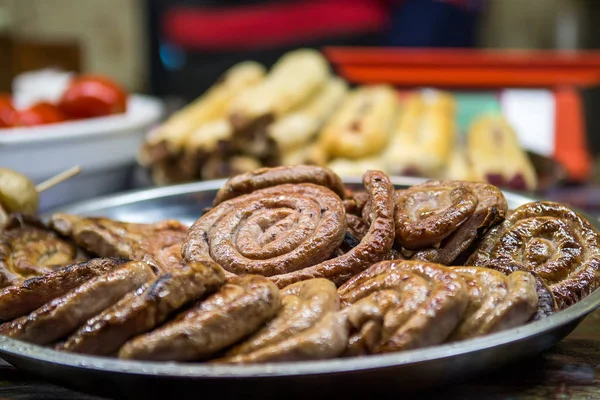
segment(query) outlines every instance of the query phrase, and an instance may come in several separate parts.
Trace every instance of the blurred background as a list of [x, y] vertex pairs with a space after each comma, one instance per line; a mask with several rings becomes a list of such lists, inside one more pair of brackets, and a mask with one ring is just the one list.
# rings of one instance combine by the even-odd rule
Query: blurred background
[[[254, 60], [269, 68], [286, 53], [301, 47], [322, 48], [334, 71], [353, 85], [389, 83], [401, 90], [417, 90], [425, 86], [451, 91], [463, 109], [485, 102], [496, 102], [512, 124], [524, 149], [543, 157], [535, 167], [561, 182], [542, 187], [544, 196], [578, 205], [592, 211], [600, 204], [600, 194], [595, 188], [600, 181], [599, 164], [598, 105], [600, 81], [600, 56], [595, 51], [600, 45], [600, 2], [593, 0], [326, 0], [319, 1], [202, 0], [0, 0], [0, 92], [15, 93], [15, 79], [25, 73], [49, 68], [78, 74], [93, 73], [109, 77], [130, 93], [144, 94], [159, 99], [164, 108], [162, 120], [203, 94], [230, 67], [245, 60]], [[469, 53], [482, 50], [535, 51], [528, 59], [549, 61], [548, 75], [529, 76], [523, 66], [494, 78], [485, 78], [475, 85], [472, 77], [460, 78], [447, 68], [453, 54], [473, 61], [473, 68], [485, 70], [480, 53]], [[350, 48], [384, 50], [382, 65], [353, 65], [352, 57], [361, 60], [365, 53], [351, 53]], [[414, 59], [401, 56], [389, 67], [386, 54], [393, 60], [402, 50], [432, 50], [429, 60], [416, 66]], [[145, 184], [134, 178], [122, 181], [112, 189], [119, 190]], [[403, 62], [413, 63], [412, 69], [404, 69]], [[561, 172], [547, 160], [558, 162]], [[74, 186], [63, 190], [86, 191]], [[158, 121], [144, 129], [144, 136]], [[128, 162], [135, 165], [135, 153]], [[512, 67], [499, 63], [499, 69]]]

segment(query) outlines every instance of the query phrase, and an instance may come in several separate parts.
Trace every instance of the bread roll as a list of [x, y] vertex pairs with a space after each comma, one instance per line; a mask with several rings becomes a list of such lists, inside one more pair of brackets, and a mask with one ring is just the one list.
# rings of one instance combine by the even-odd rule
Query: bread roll
[[530, 159], [519, 143], [517, 135], [505, 118], [500, 115], [485, 114], [479, 117], [472, 123], [467, 136], [467, 153], [476, 179], [496, 185], [519, 190], [535, 190], [537, 183], [536, 173]]
[[156, 130], [148, 137], [138, 156], [139, 163], [144, 166], [148, 166], [169, 156], [179, 154], [190, 134], [204, 124], [224, 117], [230, 102], [240, 91], [257, 84], [262, 80], [265, 74], [265, 69], [262, 65], [255, 62], [247, 61], [235, 65], [224, 74], [220, 81], [216, 82], [207, 92], [191, 103], [171, 116]]
[[358, 159], [347, 159], [339, 158], [330, 162], [327, 167], [334, 171], [337, 175], [344, 177], [362, 176], [367, 170], [377, 170], [385, 173], [385, 164], [381, 157], [377, 156]]
[[327, 61], [318, 51], [309, 49], [300, 49], [286, 54], [274, 65], [265, 79], [259, 85], [239, 93], [231, 103], [228, 113], [230, 120], [236, 130], [243, 130], [250, 126], [259, 118], [270, 115], [275, 119], [289, 112], [304, 102], [325, 84], [330, 75], [330, 70]]
[[381, 152], [388, 143], [398, 108], [398, 102], [396, 92], [392, 87], [385, 85], [361, 86], [350, 93], [322, 130], [319, 142], [330, 158], [340, 158], [359, 159], [375, 155]]
[[343, 80], [337, 77], [331, 77], [322, 88], [298, 108], [292, 112], [283, 116], [267, 127], [267, 134], [275, 143], [280, 153], [286, 153], [296, 149], [313, 139], [326, 120], [340, 103], [348, 91], [347, 83]]
[[428, 90], [413, 95], [408, 101], [399, 119], [392, 135], [392, 140], [384, 155], [384, 159], [391, 174], [398, 175], [412, 175], [428, 177], [440, 177], [450, 159], [456, 140], [455, 113], [455, 102], [450, 94], [438, 91]]

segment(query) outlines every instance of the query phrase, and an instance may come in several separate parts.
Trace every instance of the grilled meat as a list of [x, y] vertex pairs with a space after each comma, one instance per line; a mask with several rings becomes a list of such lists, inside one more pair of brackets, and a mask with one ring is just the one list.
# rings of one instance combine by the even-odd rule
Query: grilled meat
[[0, 287], [4, 287], [18, 283], [28, 278], [51, 272], [57, 268], [76, 263], [86, 259], [85, 255], [72, 243], [59, 237], [38, 220], [33, 217], [18, 214], [14, 214], [9, 216], [4, 230], [0, 230]]
[[153, 282], [142, 287], [136, 291], [130, 293], [117, 303], [95, 317], [89, 320], [74, 334], [67, 340], [62, 349], [74, 352], [101, 355], [109, 355], [114, 353], [128, 340], [137, 335], [145, 333], [153, 329], [163, 322], [174, 312], [191, 301], [204, 296], [217, 290], [225, 281], [223, 270], [217, 265], [213, 263], [193, 263], [183, 268], [170, 272], [159, 277]]
[[118, 301], [129, 292], [135, 290], [155, 277], [152, 269], [144, 262], [128, 262], [116, 270], [107, 274], [93, 278], [70, 292], [47, 303], [30, 314], [7, 323], [0, 325], [0, 334], [36, 344], [49, 344], [71, 333], [87, 320]]
[[87, 218], [59, 213], [53, 215], [50, 221], [50, 226], [62, 235], [72, 238], [79, 245], [91, 253], [101, 257], [123, 257], [133, 260], [143, 261], [147, 263], [159, 272], [167, 272], [182, 265], [180, 247], [189, 229], [182, 224], [173, 220], [168, 220], [153, 224], [141, 224], [121, 222], [103, 218]]
[[7, 287], [0, 291], [0, 321], [8, 320], [25, 315], [52, 300], [79, 286], [92, 278], [103, 275], [114, 270], [127, 261], [121, 258], [107, 258], [105, 259], [96, 259], [72, 265], [68, 267], [39, 276], [28, 279], [17, 285]]

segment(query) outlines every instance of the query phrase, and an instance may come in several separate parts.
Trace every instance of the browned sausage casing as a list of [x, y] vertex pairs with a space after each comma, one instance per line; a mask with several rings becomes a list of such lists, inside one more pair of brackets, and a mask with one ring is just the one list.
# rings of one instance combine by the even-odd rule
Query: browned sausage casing
[[162, 323], [173, 313], [189, 302], [216, 291], [225, 281], [223, 270], [217, 265], [213, 263], [194, 263], [162, 275], [152, 282], [125, 297], [120, 301], [89, 320], [82, 326], [67, 340], [61, 349], [73, 352], [101, 355], [110, 355], [118, 351], [121, 346], [129, 339], [140, 334], [150, 331]]
[[283, 184], [290, 184], [311, 183], [329, 188], [341, 198], [345, 198], [345, 188], [339, 176], [329, 169], [322, 167], [302, 165], [296, 166], [285, 166], [270, 168], [262, 168], [255, 171], [235, 176], [229, 179], [218, 192], [214, 200], [213, 205], [217, 205], [227, 200], [262, 189]]
[[415, 259], [449, 265], [479, 237], [483, 235], [490, 227], [504, 220], [507, 210], [507, 203], [501, 191], [490, 184], [460, 181], [428, 181], [397, 193], [395, 214], [396, 230], [396, 243], [408, 249], [419, 250], [413, 257]]
[[389, 352], [423, 347], [442, 343], [460, 322], [468, 303], [468, 295], [466, 285], [463, 279], [450, 269], [437, 264], [414, 261], [384, 261], [374, 265], [365, 271], [349, 280], [338, 290], [342, 303], [347, 306], [343, 311], [347, 316], [353, 331], [349, 342], [348, 355]]
[[285, 184], [264, 189], [232, 199], [217, 206], [194, 223], [183, 246], [184, 259], [188, 262], [201, 261], [207, 258], [215, 261], [226, 270], [234, 274], [256, 274], [264, 276], [272, 276], [295, 271], [317, 264], [326, 259], [337, 249], [342, 241], [346, 229], [344, 209], [340, 198], [330, 190], [325, 187], [312, 184]]
[[469, 294], [469, 303], [463, 319], [450, 336], [449, 341], [466, 339], [504, 330], [522, 325], [531, 319], [538, 306], [538, 297], [536, 289], [536, 282], [534, 276], [530, 273], [522, 271], [516, 271], [507, 276], [499, 272], [487, 268], [475, 267], [452, 267], [453, 271], [458, 273], [467, 283]]
[[179, 222], [172, 220], [167, 220], [152, 224], [141, 224], [116, 221], [105, 218], [88, 218], [58, 213], [52, 216], [50, 222], [51, 227], [62, 235], [70, 237], [80, 246], [89, 252], [101, 257], [123, 257], [133, 260], [145, 262], [154, 268], [156, 272], [162, 273], [181, 266], [180, 246], [187, 234], [188, 228]]
[[103, 275], [117, 268], [129, 260], [116, 258], [107, 258], [105, 259], [93, 259], [89, 261], [77, 264], [40, 276], [28, 279], [17, 285], [7, 287], [0, 292], [0, 322], [27, 314], [53, 299], [62, 295], [95, 277]]
[[561, 204], [549, 202], [532, 202], [517, 208], [504, 223], [490, 231], [485, 237], [477, 250], [467, 262], [472, 265], [481, 266], [509, 261], [521, 265], [524, 269], [533, 271], [543, 279], [553, 293], [559, 308], [564, 308], [575, 303], [588, 295], [600, 285], [600, 234], [591, 224], [578, 214]]
[[11, 215], [5, 229], [0, 231], [0, 288], [18, 283], [26, 279], [51, 272], [57, 267], [62, 267], [86, 260], [74, 244], [60, 238], [53, 232], [37, 220], [29, 216]]
[[266, 326], [227, 353], [228, 357], [215, 361], [230, 363], [247, 363], [285, 361], [296, 361], [333, 358], [337, 356], [345, 349], [348, 335], [344, 316], [336, 314], [340, 306], [336, 287], [332, 282], [321, 278], [299, 282], [291, 285], [281, 290], [282, 302], [282, 307], [277, 316], [266, 324]]
[[363, 177], [363, 181], [372, 202], [369, 229], [358, 245], [343, 255], [294, 272], [272, 277], [279, 287], [284, 287], [297, 281], [320, 277], [328, 278], [339, 286], [356, 274], [364, 270], [373, 264], [387, 258], [393, 245], [394, 235], [394, 188], [388, 176], [379, 171], [367, 171]]
[[273, 283], [260, 276], [247, 275], [232, 278], [216, 293], [178, 317], [173, 321], [149, 333], [136, 337], [125, 344], [119, 352], [119, 357], [129, 359], [176, 361], [200, 360], [209, 358], [219, 351], [235, 343], [241, 339], [255, 332], [267, 321], [276, 315], [281, 305], [280, 293]]
[[13, 338], [37, 344], [48, 344], [74, 331], [79, 325], [118, 301], [129, 292], [138, 288], [154, 278], [154, 273], [148, 265], [142, 262], [129, 262], [114, 271], [104, 275], [93, 278], [70, 292], [47, 303], [30, 314], [7, 323], [0, 326], [0, 333]]

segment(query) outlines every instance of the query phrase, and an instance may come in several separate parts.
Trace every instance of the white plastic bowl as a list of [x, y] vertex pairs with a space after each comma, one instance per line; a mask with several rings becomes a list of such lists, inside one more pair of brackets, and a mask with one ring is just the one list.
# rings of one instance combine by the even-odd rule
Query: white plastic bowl
[[152, 97], [137, 95], [131, 95], [128, 102], [128, 110], [126, 114], [24, 128], [0, 129], [0, 167], [10, 168], [24, 174], [37, 183], [76, 165], [80, 165], [82, 169], [81, 174], [43, 193], [40, 205], [41, 210], [122, 190], [127, 188], [135, 161], [136, 154], [148, 130], [159, 121], [163, 113], [162, 102]]

